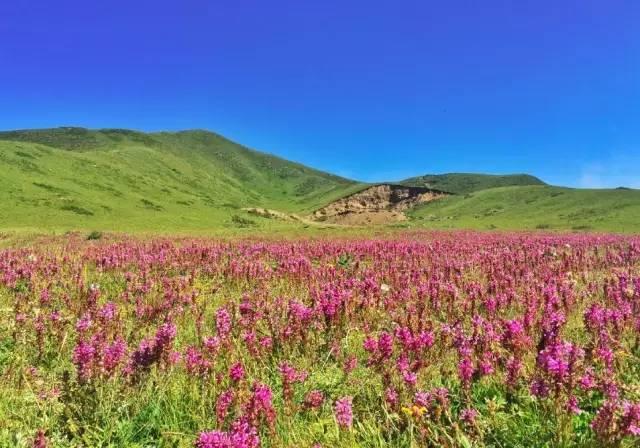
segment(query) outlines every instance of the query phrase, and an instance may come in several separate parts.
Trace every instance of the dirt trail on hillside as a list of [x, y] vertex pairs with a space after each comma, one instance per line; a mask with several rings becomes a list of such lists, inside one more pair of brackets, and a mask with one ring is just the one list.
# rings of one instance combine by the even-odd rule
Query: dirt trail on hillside
[[276, 210], [258, 207], [242, 208], [242, 210], [247, 212], [250, 214], [264, 218], [290, 222], [299, 222], [308, 225], [328, 227], [334, 227], [334, 225], [322, 223], [318, 221], [292, 213], [287, 213]]

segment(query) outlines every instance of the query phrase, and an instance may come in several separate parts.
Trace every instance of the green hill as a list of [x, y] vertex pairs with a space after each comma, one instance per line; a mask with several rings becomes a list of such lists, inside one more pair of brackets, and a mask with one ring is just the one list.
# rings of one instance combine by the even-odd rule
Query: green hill
[[431, 174], [410, 178], [400, 182], [401, 184], [409, 186], [429, 187], [435, 189], [456, 194], [464, 194], [491, 188], [511, 186], [546, 185], [543, 181], [534, 176], [525, 174], [497, 175], [465, 173], [450, 173], [435, 175]]
[[140, 230], [204, 230], [213, 228], [264, 225], [278, 225], [263, 218], [251, 217], [240, 209], [246, 207], [263, 207], [294, 213], [306, 213], [344, 195], [362, 188], [362, 184], [246, 148], [211, 132], [196, 131], [149, 133], [112, 129], [95, 131], [79, 128], [59, 128], [44, 130], [0, 132], [0, 229], [30, 228], [35, 230], [98, 229], [131, 231]]
[[622, 232], [640, 232], [640, 190], [622, 189], [595, 190], [591, 189], [576, 189], [548, 186], [514, 186], [489, 189], [463, 195], [455, 195], [421, 205], [410, 211], [408, 216], [416, 223], [432, 228], [513, 229], [551, 229], [574, 230], [596, 230]]
[[[286, 220], [289, 214], [305, 215], [331, 202], [370, 186], [323, 172], [239, 145], [219, 135], [206, 131], [146, 133], [119, 129], [91, 130], [79, 128], [0, 132], [0, 230], [64, 231], [69, 230], [90, 230], [183, 233], [217, 231], [293, 229], [309, 224]], [[445, 174], [422, 176], [403, 181], [403, 185], [426, 186], [456, 194], [420, 206], [407, 212], [410, 225], [431, 228], [571, 229], [640, 232], [640, 191], [627, 189], [605, 190], [582, 190], [548, 186], [531, 175], [496, 176], [476, 174]], [[242, 209], [253, 207], [275, 210], [279, 213], [261, 212], [261, 217]]]

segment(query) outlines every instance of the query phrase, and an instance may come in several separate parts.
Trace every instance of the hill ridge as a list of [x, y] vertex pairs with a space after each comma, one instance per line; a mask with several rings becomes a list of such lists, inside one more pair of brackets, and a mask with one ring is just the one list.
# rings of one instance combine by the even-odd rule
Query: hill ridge
[[5, 181], [0, 197], [8, 210], [0, 210], [0, 228], [29, 225], [35, 227], [112, 226], [123, 227], [144, 228], [148, 225], [174, 227], [205, 227], [234, 226], [234, 215], [242, 216], [245, 207], [262, 207], [290, 212], [307, 213], [359, 188], [363, 184], [238, 144], [217, 133], [205, 130], [190, 130], [178, 132], [145, 132], [116, 129], [91, 130], [77, 127], [62, 127], [49, 129], [10, 131], [0, 132], [0, 173]]
[[[148, 132], [115, 128], [93, 129], [66, 126], [57, 128], [0, 132], [0, 230], [23, 229], [64, 231], [77, 229], [146, 232], [198, 232], [246, 229], [275, 229], [308, 226], [308, 219], [333, 203], [338, 215], [341, 202], [362, 208], [355, 202], [364, 200], [366, 211], [382, 216], [391, 215], [404, 221], [395, 225], [437, 228], [534, 228], [640, 231], [640, 191], [627, 189], [605, 190], [583, 190], [549, 186], [537, 177], [528, 174], [494, 175], [467, 173], [426, 174], [396, 182], [365, 183], [351, 180], [236, 143], [220, 134], [204, 129]], [[409, 206], [397, 211], [384, 188], [373, 188], [385, 185], [425, 188], [450, 195], [408, 201]], [[274, 216], [298, 216], [302, 219], [272, 219]], [[381, 204], [371, 203], [371, 197], [381, 199]]]

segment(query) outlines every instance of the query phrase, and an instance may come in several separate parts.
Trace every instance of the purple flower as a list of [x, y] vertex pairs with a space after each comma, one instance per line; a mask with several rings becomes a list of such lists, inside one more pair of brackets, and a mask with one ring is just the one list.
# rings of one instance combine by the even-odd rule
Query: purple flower
[[103, 352], [102, 363], [103, 370], [107, 373], [111, 373], [115, 371], [116, 367], [120, 364], [126, 354], [127, 349], [127, 345], [123, 338], [119, 338], [111, 344], [104, 348]]
[[232, 327], [231, 316], [229, 312], [224, 308], [219, 308], [216, 313], [216, 327], [218, 335], [221, 339], [225, 339], [230, 335]]
[[304, 400], [304, 404], [305, 408], [314, 410], [320, 407], [324, 401], [324, 395], [322, 391], [318, 390], [313, 390], [308, 392]]
[[623, 402], [623, 414], [621, 418], [621, 422], [620, 426], [625, 434], [635, 436], [640, 436], [640, 403]]
[[83, 315], [81, 319], [80, 318], [76, 324], [76, 330], [80, 333], [86, 332], [91, 326], [92, 324], [91, 316], [87, 313], [88, 314]]
[[41, 429], [36, 432], [36, 435], [33, 441], [32, 446], [34, 448], [46, 448], [49, 446], [48, 443], [44, 430]]
[[245, 413], [254, 425], [259, 425], [260, 419], [264, 419], [271, 428], [275, 422], [276, 413], [272, 403], [273, 393], [269, 386], [262, 383], [254, 383], [252, 390], [252, 395], [245, 407]]
[[383, 332], [379, 335], [377, 346], [378, 344], [378, 350], [382, 359], [387, 359], [391, 357], [393, 350], [393, 339], [391, 335], [387, 332]]
[[466, 388], [470, 385], [474, 370], [473, 364], [469, 358], [464, 358], [459, 362], [458, 367], [458, 373], [461, 381]]
[[339, 426], [343, 428], [347, 429], [351, 427], [353, 422], [352, 403], [352, 397], [346, 396], [341, 398], [336, 401], [334, 411], [336, 420]]
[[195, 443], [195, 448], [256, 448], [261, 444], [256, 429], [244, 420], [238, 420], [232, 424], [231, 430], [228, 432], [218, 430], [200, 433]]
[[571, 396], [567, 401], [566, 406], [567, 411], [574, 414], [580, 414], [581, 410], [580, 410], [577, 398], [575, 396]]
[[395, 407], [398, 405], [399, 401], [399, 397], [397, 392], [394, 388], [390, 387], [388, 387], [385, 391], [385, 400], [391, 407]]
[[417, 374], [413, 372], [407, 370], [402, 373], [403, 379], [407, 385], [411, 386], [415, 386], [417, 382]]
[[234, 400], [234, 394], [233, 390], [227, 390], [221, 394], [218, 398], [216, 402], [216, 414], [217, 420], [219, 425], [223, 424], [228, 414], [228, 412]]
[[233, 381], [237, 383], [243, 379], [245, 375], [245, 371], [243, 365], [239, 362], [235, 362], [230, 368], [229, 372], [229, 376], [232, 380]]
[[208, 370], [211, 366], [211, 364], [202, 354], [198, 349], [193, 346], [189, 346], [186, 351], [184, 355], [184, 360], [186, 369], [190, 374], [197, 375], [202, 375], [206, 374]]
[[95, 348], [91, 343], [81, 340], [76, 345], [73, 352], [73, 362], [76, 366], [80, 379], [87, 379], [91, 374], [94, 358], [96, 352]]
[[475, 424], [476, 419], [478, 415], [478, 411], [472, 408], [466, 408], [460, 412], [460, 420], [467, 425], [472, 426]]
[[117, 312], [117, 308], [116, 304], [112, 302], [107, 302], [98, 312], [98, 317], [104, 321], [108, 322], [112, 321], [115, 317]]
[[196, 440], [195, 447], [198, 448], [231, 448], [231, 446], [228, 434], [225, 432], [215, 430], [217, 431], [201, 432]]

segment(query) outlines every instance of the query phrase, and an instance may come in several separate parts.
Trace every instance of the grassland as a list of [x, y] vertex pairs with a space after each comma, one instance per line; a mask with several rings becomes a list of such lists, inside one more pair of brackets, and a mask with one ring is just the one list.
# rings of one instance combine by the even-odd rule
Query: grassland
[[522, 229], [537, 229], [591, 231], [640, 232], [640, 190], [618, 189], [598, 190], [565, 188], [549, 186], [514, 186], [488, 189], [467, 194], [452, 196], [420, 206], [410, 212], [410, 217], [416, 225], [442, 229], [453, 228], [517, 230]]
[[522, 186], [545, 185], [545, 183], [537, 177], [526, 174], [496, 175], [468, 173], [449, 173], [445, 174], [434, 175], [430, 174], [411, 178], [401, 181], [403, 185], [411, 186], [428, 187], [455, 194], [466, 194], [486, 189], [492, 188], [512, 186]]
[[55, 130], [0, 132], [0, 173], [2, 177], [0, 192], [0, 229], [63, 231], [74, 229], [106, 229], [114, 231], [181, 231], [186, 232], [259, 227], [278, 227], [286, 224], [247, 215], [242, 209], [256, 206], [303, 214], [362, 187], [362, 184], [319, 171], [267, 154], [251, 150], [210, 132], [200, 131], [149, 134], [122, 130], [91, 131], [78, 128], [63, 128]]
[[640, 236], [490, 232], [414, 232], [387, 239], [280, 240], [158, 239], [146, 240], [108, 236], [95, 242], [74, 235], [44, 239], [25, 247], [0, 250], [0, 447], [254, 448], [313, 447], [337, 448], [596, 447], [637, 448], [640, 435], [640, 346], [637, 328], [640, 302]]
[[[136, 233], [247, 235], [335, 233], [337, 227], [258, 216], [247, 212], [245, 208], [256, 207], [304, 216], [333, 201], [371, 185], [343, 178], [244, 147], [219, 135], [205, 131], [146, 133], [119, 129], [91, 130], [79, 128], [0, 132], [0, 231], [7, 233], [64, 233], [68, 231], [102, 231]], [[530, 175], [454, 174], [420, 176], [402, 181], [403, 185], [427, 186], [453, 193], [450, 197], [426, 204], [408, 212], [410, 220], [390, 228], [479, 229], [532, 230], [536, 229], [590, 231], [640, 232], [640, 191], [623, 189], [609, 190], [584, 190], [553, 187]], [[339, 227], [340, 234], [352, 234], [371, 230]]]

